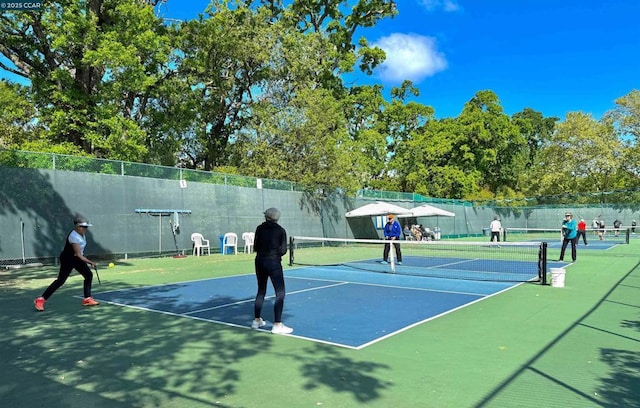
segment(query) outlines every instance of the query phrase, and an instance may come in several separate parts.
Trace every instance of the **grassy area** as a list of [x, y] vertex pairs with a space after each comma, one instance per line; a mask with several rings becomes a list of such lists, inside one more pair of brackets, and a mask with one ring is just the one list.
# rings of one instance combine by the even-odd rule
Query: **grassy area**
[[[0, 374], [0, 406], [8, 407], [56, 406], [129, 407], [392, 407], [640, 407], [640, 270], [638, 266], [640, 241], [605, 251], [580, 251], [578, 262], [567, 269], [566, 288], [525, 284], [357, 351], [292, 338], [173, 316], [105, 304], [90, 309], [80, 307], [81, 277], [74, 275], [47, 303], [45, 313], [34, 312], [32, 301], [56, 276], [55, 268], [0, 270], [0, 287], [2, 367]], [[217, 254], [209, 256], [118, 261], [114, 269], [99, 269], [103, 284], [93, 288], [97, 291], [192, 280], [254, 272], [252, 255], [224, 256]]]

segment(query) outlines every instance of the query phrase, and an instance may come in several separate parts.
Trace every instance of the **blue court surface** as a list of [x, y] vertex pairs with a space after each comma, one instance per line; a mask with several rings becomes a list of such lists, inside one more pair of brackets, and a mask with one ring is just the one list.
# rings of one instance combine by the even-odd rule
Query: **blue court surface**
[[[359, 271], [344, 267], [308, 267], [285, 270], [287, 296], [285, 302], [283, 321], [295, 329], [291, 336], [353, 349], [360, 349], [409, 328], [506, 290], [519, 284], [512, 282], [494, 282], [410, 276]], [[235, 276], [144, 287], [98, 293], [93, 298], [103, 302], [250, 329], [256, 286], [255, 274]], [[264, 331], [270, 330], [273, 319], [273, 291], [269, 286], [263, 309], [263, 317], [268, 323]], [[566, 263], [550, 262], [548, 267], [563, 267]]]
[[[620, 241], [606, 240], [600, 240], [596, 237], [589, 236], [587, 239], [587, 245], [584, 245], [582, 240], [578, 242], [577, 247], [578, 250], [608, 250], [618, 245], [623, 245]], [[562, 245], [562, 241], [551, 241], [547, 242], [547, 247], [555, 249], [561, 249]], [[570, 245], [567, 246], [567, 251], [570, 251]]]

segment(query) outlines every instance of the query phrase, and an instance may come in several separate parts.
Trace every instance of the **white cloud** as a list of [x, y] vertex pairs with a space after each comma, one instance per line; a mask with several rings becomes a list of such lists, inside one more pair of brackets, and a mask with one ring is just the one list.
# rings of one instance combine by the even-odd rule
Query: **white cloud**
[[374, 45], [379, 47], [385, 51], [386, 55], [386, 59], [384, 63], [378, 67], [378, 76], [385, 81], [396, 82], [400, 82], [406, 79], [410, 80], [416, 83], [427, 77], [431, 76], [447, 68], [447, 62], [445, 56], [437, 50], [436, 42], [434, 38], [413, 34], [406, 34], [396, 33], [380, 39]]
[[429, 11], [432, 11], [441, 9], [447, 12], [455, 12], [460, 10], [461, 8], [458, 3], [454, 0], [420, 0], [419, 3]]

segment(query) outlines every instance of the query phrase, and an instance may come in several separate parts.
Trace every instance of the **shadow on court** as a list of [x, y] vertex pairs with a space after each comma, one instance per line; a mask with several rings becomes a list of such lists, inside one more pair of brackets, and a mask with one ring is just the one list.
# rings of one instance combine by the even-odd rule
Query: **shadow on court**
[[[375, 372], [384, 364], [364, 363], [334, 353], [320, 345], [315, 350], [315, 357], [301, 362], [297, 356], [287, 357], [277, 353], [275, 336], [198, 321], [105, 304], [92, 308], [80, 307], [81, 278], [75, 275], [47, 302], [45, 312], [35, 312], [32, 301], [55, 276], [53, 267], [37, 278], [35, 269], [26, 276], [5, 272], [0, 273], [0, 306], [3, 312], [0, 318], [3, 368], [0, 373], [0, 405], [5, 407], [52, 406], [133, 407], [165, 407], [170, 406], [211, 407], [239, 406], [235, 403], [226, 406], [225, 399], [237, 394], [243, 389], [260, 389], [261, 382], [247, 371], [247, 365], [259, 355], [265, 356], [268, 365], [285, 362], [298, 377], [304, 374], [308, 382], [337, 387], [337, 391], [349, 393], [357, 400], [367, 402], [380, 396], [375, 390], [383, 390], [387, 386], [375, 378]], [[176, 287], [169, 285], [166, 289], [156, 288], [156, 295], [162, 297], [166, 307], [180, 308], [184, 301], [180, 296], [170, 294]], [[327, 369], [347, 373], [350, 379], [348, 383], [326, 379]], [[32, 279], [40, 279], [42, 283], [37, 289], [19, 288]], [[232, 298], [223, 298], [222, 302], [231, 302]], [[125, 285], [114, 280], [113, 286]]]
[[[525, 388], [542, 390], [540, 394], [533, 397], [529, 395], [529, 406], [563, 407], [568, 406], [592, 406], [636, 408], [640, 407], [640, 321], [637, 317], [640, 309], [640, 262], [630, 271], [588, 311], [539, 352], [520, 369], [473, 407], [515, 406]], [[600, 377], [595, 381], [591, 378], [596, 374]]]

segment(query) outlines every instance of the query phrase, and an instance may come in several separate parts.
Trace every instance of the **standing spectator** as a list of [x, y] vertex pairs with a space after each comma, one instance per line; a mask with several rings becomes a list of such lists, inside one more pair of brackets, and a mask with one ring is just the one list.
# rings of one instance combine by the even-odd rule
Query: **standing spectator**
[[631, 225], [631, 232], [635, 234], [635, 228], [637, 224], [636, 220], [634, 219], [633, 218]]
[[[384, 228], [384, 236], [385, 240], [392, 241], [399, 241], [393, 244], [394, 247], [398, 266], [399, 265], [402, 265], [402, 255], [399, 242], [401, 232], [401, 228], [399, 223], [395, 219], [393, 214], [389, 214], [387, 218], [387, 222]], [[383, 253], [383, 259], [382, 264], [387, 264], [390, 250], [390, 243], [385, 243]]]
[[490, 242], [491, 242], [495, 241], [500, 242], [500, 234], [502, 231], [502, 226], [500, 220], [496, 215], [493, 220], [490, 224], [491, 237]]
[[35, 309], [39, 311], [44, 311], [44, 304], [66, 281], [74, 269], [84, 277], [83, 290], [84, 297], [82, 301], [82, 306], [95, 306], [100, 304], [91, 297], [92, 280], [93, 275], [88, 265], [96, 266], [95, 262], [85, 257], [84, 252], [87, 243], [86, 239], [86, 235], [88, 227], [92, 226], [85, 217], [77, 214], [74, 220], [74, 228], [66, 237], [64, 247], [59, 257], [60, 263], [59, 273], [57, 279], [50, 284], [40, 297], [34, 300]]
[[598, 217], [596, 217], [592, 222], [592, 228], [594, 232], [594, 235], [596, 235], [598, 234], [598, 230], [600, 226], [600, 221]]
[[255, 229], [254, 249], [256, 253], [255, 266], [258, 288], [254, 304], [254, 319], [251, 326], [254, 330], [267, 324], [261, 317], [261, 312], [267, 288], [269, 278], [275, 291], [274, 312], [274, 321], [271, 332], [275, 334], [288, 334], [294, 331], [282, 323], [282, 317], [285, 295], [285, 284], [281, 258], [287, 251], [287, 233], [278, 223], [280, 212], [277, 208], [269, 208], [264, 213], [266, 220]]
[[619, 237], [620, 230], [620, 226], [621, 228], [622, 223], [619, 219], [615, 219], [615, 220], [613, 223], [613, 224], [615, 231], [614, 235], [617, 237], [618, 235]]
[[577, 239], [578, 243], [580, 241], [580, 237], [582, 237], [585, 246], [587, 245], [586, 230], [586, 223], [584, 219], [580, 219], [580, 220], [577, 227], [578, 229], [577, 235]]
[[573, 262], [575, 262], [577, 257], [577, 252], [576, 248], [577, 244], [577, 226], [575, 220], [574, 221], [571, 212], [567, 212], [564, 219], [562, 223], [563, 239], [561, 251], [559, 261], [563, 261], [564, 256], [566, 247], [570, 242], [571, 246], [572, 258]]

